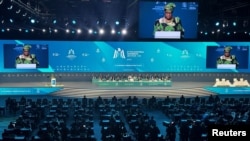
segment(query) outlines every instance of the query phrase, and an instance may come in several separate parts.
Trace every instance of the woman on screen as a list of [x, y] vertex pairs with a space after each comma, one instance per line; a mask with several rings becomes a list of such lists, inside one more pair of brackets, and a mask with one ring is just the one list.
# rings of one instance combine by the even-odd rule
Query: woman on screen
[[175, 9], [176, 5], [173, 3], [168, 3], [164, 8], [164, 17], [161, 18], [157, 20], [156, 21], [154, 25], [154, 32], [159, 31], [180, 31], [181, 33], [181, 38], [185, 37], [184, 36], [184, 29], [181, 23], [181, 19], [178, 17], [173, 16], [174, 7]]
[[230, 46], [228, 46], [224, 48], [224, 55], [220, 56], [217, 60], [217, 64], [235, 64], [236, 66], [236, 68], [239, 64], [235, 55], [231, 55], [230, 52], [231, 54], [232, 47]]
[[37, 67], [39, 64], [39, 63], [35, 55], [36, 54], [30, 54], [30, 52], [31, 46], [29, 45], [25, 45], [23, 48], [23, 54], [21, 54], [17, 57], [16, 58], [16, 64], [36, 64]]

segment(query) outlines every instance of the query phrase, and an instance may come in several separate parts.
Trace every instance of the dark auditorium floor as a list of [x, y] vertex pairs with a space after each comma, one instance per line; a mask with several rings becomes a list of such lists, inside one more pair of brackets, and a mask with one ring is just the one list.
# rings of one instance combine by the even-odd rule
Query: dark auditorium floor
[[[153, 116], [156, 122], [156, 124], [160, 131], [160, 133], [164, 138], [166, 134], [166, 128], [163, 124], [164, 121], [170, 122], [173, 120], [169, 118], [171, 117], [167, 117], [160, 108], [156, 108], [148, 107], [151, 105], [143, 107], [141, 107], [143, 113], [147, 113], [149, 117]], [[6, 128], [7, 128], [9, 123], [16, 120], [20, 114], [20, 110], [16, 112], [18, 113], [9, 113], [8, 108], [3, 114], [1, 111], [0, 120], [0, 134], [2, 134]], [[94, 125], [93, 123], [94, 136], [97, 141], [101, 141], [101, 130], [99, 113], [98, 111], [94, 111]], [[41, 99], [45, 98], [50, 100], [55, 99], [59, 99], [63, 97], [47, 96], [25, 96], [26, 99], [33, 99], [34, 101], [39, 98]], [[125, 119], [126, 118], [122, 113], [121, 116], [121, 120], [125, 122], [125, 126], [131, 136], [132, 139], [135, 139], [133, 132], [129, 127], [129, 126]], [[224, 99], [236, 98], [235, 99], [250, 97], [250, 96], [246, 95], [242, 96], [224, 96], [219, 98]], [[0, 106], [5, 106], [5, 100], [10, 96], [1, 96], [0, 102]], [[73, 118], [69, 118], [67, 122], [67, 126], [70, 128], [71, 123], [75, 122]], [[22, 97], [20, 96], [12, 96], [10, 97], [18, 100]], [[176, 141], [179, 141], [179, 138], [178, 134], [179, 130], [177, 130], [177, 132]], [[36, 135], [37, 131], [34, 131], [33, 134]], [[140, 103], [142, 103], [142, 99], [139, 99]], [[121, 98], [126, 101], [127, 98]], [[64, 97], [64, 100], [69, 99]], [[71, 110], [71, 114], [73, 113]], [[206, 98], [207, 100], [207, 97], [203, 97]]]
[[[147, 113], [150, 117], [153, 116], [155, 117], [156, 123], [159, 128], [161, 134], [165, 137], [166, 133], [166, 128], [163, 124], [163, 121], [170, 121], [170, 119], [159, 110], [144, 108], [144, 113]], [[9, 123], [14, 121], [18, 118], [20, 114], [20, 110], [16, 113], [10, 113], [8, 109], [7, 111], [6, 109], [5, 114], [1, 113], [0, 118], [0, 135], [2, 135], [2, 134], [7, 127], [8, 127]], [[94, 134], [97, 141], [101, 141], [101, 128], [99, 118], [97, 113], [95, 111], [94, 120]], [[19, 100], [22, 97], [20, 96], [1, 96], [0, 103], [0, 107], [3, 106], [5, 106], [5, 100], [9, 97], [14, 98]], [[28, 99], [32, 99], [36, 100], [38, 98], [46, 98], [48, 99], [59, 98], [61, 97], [49, 96], [26, 96], [24, 97]], [[74, 122], [72, 121], [75, 119], [69, 119], [68, 123], [68, 127], [70, 127], [70, 124]], [[37, 132], [36, 131], [32, 133], [35, 135], [36, 135]], [[129, 131], [131, 134], [133, 137], [133, 132], [131, 131]], [[124, 121], [126, 117], [122, 117]], [[129, 129], [128, 125], [126, 125], [127, 127], [127, 129]], [[0, 136], [1, 141], [2, 140], [2, 136]], [[177, 140], [179, 140], [179, 138], [177, 135]]]

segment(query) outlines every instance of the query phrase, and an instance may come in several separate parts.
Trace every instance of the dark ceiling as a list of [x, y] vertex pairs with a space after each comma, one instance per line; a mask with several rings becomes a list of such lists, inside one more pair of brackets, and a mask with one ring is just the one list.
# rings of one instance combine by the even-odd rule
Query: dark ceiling
[[[2, 18], [15, 15], [6, 9], [9, 7], [12, 3], [17, 12], [17, 10], [21, 9], [21, 13], [25, 11], [23, 7], [30, 7], [30, 11], [28, 11], [28, 15], [29, 14], [46, 18], [56, 18], [61, 19], [74, 18], [78, 18], [83, 20], [87, 20], [92, 17], [92, 18], [96, 18], [108, 20], [108, 19], [136, 17], [138, 8], [138, 4], [140, 0], [0, 0], [2, 2], [0, 10]], [[250, 2], [247, 0], [198, 0], [199, 4], [199, 18], [202, 19], [220, 18], [249, 17], [250, 13]], [[22, 7], [20, 3], [24, 3]], [[191, 1], [187, 0], [185, 1]]]
[[[138, 20], [138, 14], [139, 4], [140, 0], [0, 0], [0, 19], [2, 23], [0, 26], [7, 26], [9, 27], [8, 23], [10, 18], [13, 18], [15, 21], [14, 27], [18, 28], [27, 26], [30, 22], [30, 18], [36, 18], [38, 23], [35, 25], [38, 29], [41, 25], [45, 26], [50, 27], [53, 21], [56, 19], [59, 27], [56, 28], [65, 28], [68, 24], [68, 23], [75, 19], [78, 23], [78, 25], [83, 25], [87, 27], [96, 24], [97, 20], [101, 24], [107, 22], [113, 23], [117, 20], [124, 24], [128, 24], [131, 28], [135, 28], [136, 31], [136, 27]], [[200, 24], [212, 22], [214, 23], [215, 20], [232, 19], [239, 19], [250, 20], [250, 2], [247, 0], [185, 0], [188, 1], [197, 1], [199, 4], [199, 12], [198, 19]], [[177, 1], [184, 1], [182, 0], [174, 0]], [[10, 7], [13, 10], [9, 10]]]
[[[0, 0], [2, 2], [0, 10], [2, 18], [8, 18], [13, 16], [17, 17], [20, 16], [16, 14], [12, 11], [17, 11], [21, 9], [20, 13], [28, 13], [28, 16], [38, 17], [45, 20], [52, 19], [66, 20], [69, 19], [81, 19], [82, 21], [86, 20], [86, 21], [94, 18], [97, 19], [106, 19], [104, 20], [127, 18], [131, 15], [135, 16], [137, 5], [137, 0]], [[13, 5], [13, 10], [8, 10], [9, 5]]]

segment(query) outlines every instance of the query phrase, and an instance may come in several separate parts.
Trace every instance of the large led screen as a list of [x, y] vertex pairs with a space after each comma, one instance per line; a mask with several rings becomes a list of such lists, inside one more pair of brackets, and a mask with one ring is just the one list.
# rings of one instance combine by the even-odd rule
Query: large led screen
[[196, 2], [176, 2], [160, 1], [146, 0], [142, 0], [139, 4], [139, 21], [138, 19], [139, 24], [138, 27], [139, 35], [138, 35], [140, 39], [197, 39], [197, 32], [198, 10], [198, 3]]
[[[49, 41], [27, 40], [0, 40], [0, 54], [1, 58], [0, 67], [0, 72], [237, 72], [250, 72], [249, 65], [249, 42], [123, 42], [111, 41], [107, 42], [101, 41]], [[32, 47], [31, 52], [35, 54], [41, 66], [40, 66], [35, 69], [17, 69], [15, 66], [15, 60], [23, 47], [22, 45], [31, 45]], [[234, 55], [237, 59], [238, 64], [237, 68], [228, 68], [218, 69], [216, 65], [217, 65], [218, 58], [224, 54], [223, 49], [228, 46], [232, 46], [231, 55]], [[223, 64], [222, 63], [222, 67], [228, 66]], [[21, 49], [18, 51], [15, 49]]]
[[48, 68], [48, 45], [46, 44], [3, 44], [4, 62], [4, 68], [8, 68], [25, 69], [31, 69], [44, 68]]

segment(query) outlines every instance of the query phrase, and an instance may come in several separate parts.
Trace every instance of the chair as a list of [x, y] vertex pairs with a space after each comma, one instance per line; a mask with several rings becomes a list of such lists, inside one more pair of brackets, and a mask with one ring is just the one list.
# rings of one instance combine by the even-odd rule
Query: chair
[[216, 78], [216, 80], [214, 86], [215, 87], [222, 85], [221, 84], [221, 82], [219, 78]]

